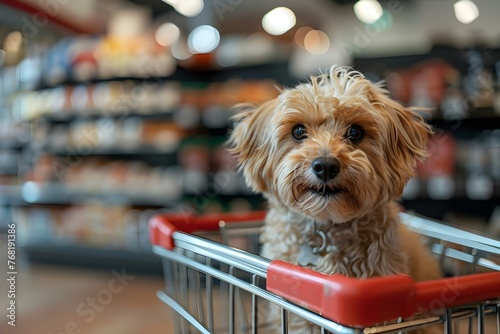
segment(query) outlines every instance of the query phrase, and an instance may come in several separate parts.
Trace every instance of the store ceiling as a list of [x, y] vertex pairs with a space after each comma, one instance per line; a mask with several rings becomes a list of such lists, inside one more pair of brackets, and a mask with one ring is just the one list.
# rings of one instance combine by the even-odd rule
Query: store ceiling
[[[139, 5], [148, 7], [152, 10], [153, 18], [173, 11], [173, 8], [169, 5], [161, 0], [128, 0], [130, 2]], [[329, 2], [340, 5], [351, 5], [355, 4], [359, 0], [326, 0]], [[247, 3], [251, 3], [251, 6], [255, 7], [259, 7], [265, 5], [265, 3], [252, 1], [247, 1]], [[307, 7], [311, 0], [303, 0], [304, 7]], [[382, 4], [392, 0], [379, 0]], [[217, 0], [205, 0], [205, 3], [210, 2], [218, 1]], [[399, 2], [408, 2], [413, 0], [399, 0]], [[232, 3], [229, 1], [225, 1], [219, 0], [223, 3]], [[287, 2], [281, 1], [281, 5], [285, 5], [285, 7]], [[239, 2], [246, 1], [243, 0]]]
[[[204, 0], [205, 5], [201, 14], [191, 18], [187, 18], [177, 12], [168, 4], [161, 0], [88, 0], [84, 1], [72, 0], [65, 0], [65, 6], [58, 11], [60, 22], [66, 25], [70, 32], [81, 32], [91, 34], [102, 34], [106, 33], [110, 19], [120, 6], [127, 3], [149, 8], [153, 19], [152, 27], [167, 22], [171, 22], [179, 26], [186, 35], [199, 25], [209, 24], [217, 28], [223, 36], [239, 35], [248, 35], [262, 30], [261, 22], [263, 15], [278, 6], [286, 6], [295, 12], [297, 17], [296, 27], [307, 26], [326, 32], [332, 41], [338, 45], [345, 43], [352, 44], [359, 40], [363, 43], [363, 32], [366, 27], [355, 17], [352, 5], [358, 0], [268, 0], [264, 1], [244, 0]], [[500, 0], [473, 0], [479, 8], [480, 17], [468, 26], [458, 22], [453, 11], [453, 6], [456, 0], [379, 0], [385, 8], [390, 8], [395, 3], [399, 4], [400, 10], [392, 15], [389, 27], [381, 32], [377, 31], [361, 49], [363, 54], [379, 54], [404, 52], [421, 52], [434, 44], [442, 42], [460, 47], [466, 47], [478, 42], [495, 47], [499, 45], [500, 29], [497, 23], [500, 12]], [[3, 30], [19, 29], [24, 32], [33, 32], [26, 27], [41, 10], [41, 0], [0, 0], [0, 38]], [[33, 6], [31, 12], [15, 11], [13, 4], [29, 4]], [[229, 10], [222, 13], [217, 5], [229, 5]]]
[[[129, 0], [129, 1], [138, 5], [146, 6], [150, 8], [152, 12], [155, 17], [166, 13], [173, 10], [171, 6], [161, 0]], [[346, 5], [352, 5], [359, 0], [327, 0], [335, 4]], [[392, 0], [379, 0], [382, 4], [389, 1], [394, 1]], [[303, 1], [305, 6], [312, 0]], [[399, 2], [408, 2], [413, 0], [399, 0]], [[231, 3], [228, 1], [221, 1], [225, 3]], [[215, 0], [205, 0], [208, 2]], [[254, 6], [257, 2], [252, 2]], [[281, 5], [285, 5], [284, 1]], [[257, 5], [258, 6], [261, 4]]]
[[153, 17], [155, 17], [174, 11], [172, 7], [168, 4], [160, 0], [130, 0], [130, 2], [141, 6], [145, 6], [150, 8], [152, 12]]

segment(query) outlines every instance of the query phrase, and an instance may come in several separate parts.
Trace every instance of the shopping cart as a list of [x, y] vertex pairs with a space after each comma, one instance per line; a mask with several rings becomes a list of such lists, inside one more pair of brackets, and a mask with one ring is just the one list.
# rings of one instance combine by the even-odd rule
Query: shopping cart
[[[259, 251], [258, 235], [265, 212], [252, 212], [244, 214], [198, 215], [188, 214], [157, 215], [150, 220], [150, 235], [154, 252], [163, 259], [166, 289], [158, 292], [158, 297], [174, 310], [175, 333], [276, 333], [276, 320], [268, 316], [271, 309], [278, 309], [278, 332], [288, 333], [289, 317], [299, 317], [318, 326], [318, 332], [346, 334], [357, 333], [401, 333], [440, 324], [445, 333], [500, 333], [500, 241], [414, 215], [401, 214], [403, 222], [410, 228], [422, 234], [437, 257], [448, 277], [439, 280], [415, 283], [408, 275], [397, 275], [360, 280], [339, 275], [326, 275], [281, 261], [272, 261], [256, 255]], [[450, 277], [451, 273], [460, 275]]]

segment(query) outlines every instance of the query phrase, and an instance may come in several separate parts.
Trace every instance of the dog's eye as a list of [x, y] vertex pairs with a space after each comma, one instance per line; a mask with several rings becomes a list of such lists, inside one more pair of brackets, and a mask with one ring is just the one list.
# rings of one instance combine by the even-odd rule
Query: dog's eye
[[292, 136], [295, 140], [300, 141], [305, 140], [303, 139], [307, 138], [307, 132], [305, 126], [301, 124], [297, 125], [292, 129]]
[[346, 136], [346, 138], [353, 143], [359, 143], [363, 139], [365, 134], [362, 128], [356, 125], [354, 125], [347, 131]]

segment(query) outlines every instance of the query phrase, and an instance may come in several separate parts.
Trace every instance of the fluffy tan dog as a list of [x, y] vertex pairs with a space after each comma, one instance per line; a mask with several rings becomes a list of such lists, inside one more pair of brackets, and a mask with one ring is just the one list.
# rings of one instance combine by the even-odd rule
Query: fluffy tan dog
[[[386, 91], [377, 84], [373, 84], [361, 74], [348, 68], [333, 66], [327, 74], [312, 78], [311, 82], [281, 92], [280, 96], [256, 108], [249, 108], [235, 115], [236, 124], [229, 141], [247, 182], [255, 191], [263, 194], [268, 201], [270, 208], [261, 238], [264, 256], [271, 259], [281, 259], [328, 274], [338, 273], [358, 278], [405, 273], [420, 281], [440, 277], [438, 266], [416, 236], [399, 223], [398, 208], [394, 201], [400, 197], [405, 184], [414, 173], [415, 164], [426, 157], [426, 145], [431, 129], [418, 114], [389, 98]], [[315, 332], [315, 327], [295, 317], [290, 317], [290, 330], [299, 333]]]

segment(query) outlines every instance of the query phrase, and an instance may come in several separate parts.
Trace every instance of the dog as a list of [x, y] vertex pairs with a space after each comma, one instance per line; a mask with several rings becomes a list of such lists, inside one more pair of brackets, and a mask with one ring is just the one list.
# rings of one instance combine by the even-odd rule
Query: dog
[[[370, 277], [405, 273], [412, 276], [415, 281], [438, 279], [441, 274], [437, 263], [416, 235], [400, 223], [397, 199], [401, 196], [406, 182], [414, 175], [417, 162], [425, 159], [427, 139], [433, 130], [414, 109], [405, 107], [392, 99], [380, 83], [373, 84], [359, 72], [347, 67], [333, 66], [329, 71], [293, 88], [282, 90], [278, 97], [259, 106], [245, 108], [233, 116], [235, 123], [229, 137], [229, 151], [236, 156], [239, 167], [248, 185], [256, 192], [263, 194], [269, 205], [269, 209], [260, 239], [262, 243], [262, 256], [271, 259], [280, 259], [327, 274], [341, 274], [362, 279]], [[291, 315], [289, 319], [289, 331], [295, 333], [312, 333], [319, 329], [305, 321]], [[428, 329], [425, 333], [436, 332]]]

